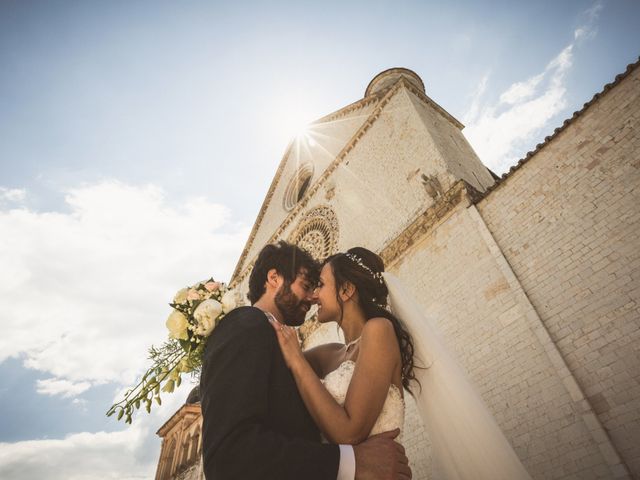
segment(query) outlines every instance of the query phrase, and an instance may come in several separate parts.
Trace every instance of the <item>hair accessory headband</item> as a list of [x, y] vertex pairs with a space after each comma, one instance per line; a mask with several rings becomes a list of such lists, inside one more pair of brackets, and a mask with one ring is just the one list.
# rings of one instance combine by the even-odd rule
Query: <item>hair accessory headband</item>
[[376, 280], [381, 284], [384, 285], [384, 280], [381, 272], [375, 272], [370, 268], [366, 265], [364, 263], [361, 258], [351, 253], [345, 253], [344, 255], [356, 264], [358, 265], [366, 271]]

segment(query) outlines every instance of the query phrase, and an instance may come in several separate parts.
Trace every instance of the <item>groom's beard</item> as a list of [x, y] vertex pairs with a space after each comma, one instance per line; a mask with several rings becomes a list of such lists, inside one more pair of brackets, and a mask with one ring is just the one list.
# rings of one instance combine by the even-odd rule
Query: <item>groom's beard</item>
[[311, 305], [309, 302], [299, 299], [291, 289], [289, 285], [284, 284], [280, 290], [276, 293], [274, 300], [275, 304], [283, 315], [285, 324], [293, 326], [298, 326], [304, 323], [307, 311], [310, 309]]

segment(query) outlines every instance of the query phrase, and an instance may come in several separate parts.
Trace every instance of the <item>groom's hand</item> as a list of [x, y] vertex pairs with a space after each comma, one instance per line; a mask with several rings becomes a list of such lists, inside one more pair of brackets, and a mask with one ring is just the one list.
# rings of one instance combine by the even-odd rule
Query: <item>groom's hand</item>
[[355, 456], [356, 466], [355, 476], [356, 480], [407, 480], [412, 478], [412, 474], [408, 465], [408, 461], [403, 446], [393, 440], [400, 434], [399, 428], [395, 430], [372, 436], [362, 443], [353, 447]]

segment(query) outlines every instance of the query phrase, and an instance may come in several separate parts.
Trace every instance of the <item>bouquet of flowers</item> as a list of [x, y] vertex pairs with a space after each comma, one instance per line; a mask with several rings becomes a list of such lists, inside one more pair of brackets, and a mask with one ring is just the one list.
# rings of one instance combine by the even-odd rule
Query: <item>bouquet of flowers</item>
[[178, 291], [170, 305], [173, 309], [166, 322], [170, 338], [159, 348], [152, 346], [149, 350], [149, 357], [153, 363], [136, 386], [126, 391], [123, 399], [113, 405], [107, 412], [107, 416], [117, 415], [118, 421], [124, 417], [126, 423], [132, 423], [132, 413], [143, 405], [149, 413], [154, 400], [161, 405], [161, 392], [171, 393], [181, 383], [181, 374], [199, 375], [202, 364], [202, 357], [207, 339], [222, 318], [230, 311], [242, 304], [242, 297], [238, 291], [229, 288], [223, 283], [214, 281], [212, 278]]

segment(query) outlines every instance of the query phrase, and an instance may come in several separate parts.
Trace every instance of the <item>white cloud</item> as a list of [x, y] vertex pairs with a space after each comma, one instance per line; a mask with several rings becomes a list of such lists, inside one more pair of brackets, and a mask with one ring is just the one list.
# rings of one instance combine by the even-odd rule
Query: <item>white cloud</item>
[[9, 444], [0, 444], [0, 474], [1, 478], [22, 479], [41, 478], [66, 480], [81, 479], [143, 479], [152, 478], [153, 466], [150, 462], [140, 464], [134, 456], [136, 444], [140, 442], [138, 435], [132, 434], [136, 431], [132, 429], [127, 431], [107, 433], [103, 432], [91, 433], [85, 432], [68, 436], [64, 439], [23, 441]]
[[0, 187], [0, 205], [7, 203], [19, 203], [24, 201], [26, 197], [26, 191], [23, 189], [8, 188], [4, 187]]
[[497, 104], [478, 107], [479, 100], [472, 104], [465, 117], [469, 119], [464, 133], [484, 163], [499, 174], [506, 171], [516, 160], [523, 147], [544, 129], [554, 117], [566, 107], [564, 77], [571, 65], [573, 45], [569, 45], [549, 63], [543, 72], [535, 75], [523, 82], [516, 82], [503, 92]]
[[536, 88], [544, 77], [544, 72], [523, 82], [517, 82], [513, 84], [504, 92], [500, 95], [500, 102], [508, 104], [516, 104], [531, 97], [536, 92]]
[[24, 441], [12, 443], [0, 443], [0, 478], [9, 478], [13, 480], [29, 480], [35, 478], [45, 478], [49, 480], [98, 480], [109, 479], [128, 480], [153, 479], [160, 449], [160, 440], [154, 432], [178, 409], [192, 385], [185, 383], [174, 395], [166, 395], [162, 406], [153, 411], [151, 415], [144, 413], [135, 418], [133, 424], [124, 430], [116, 432], [83, 432], [69, 435], [62, 439], [45, 439]]
[[[93, 385], [111, 381], [128, 386], [147, 365], [147, 347], [166, 338], [164, 321], [170, 310], [168, 303], [178, 288], [211, 275], [228, 280], [246, 238], [249, 228], [230, 223], [228, 208], [199, 198], [171, 205], [160, 189], [153, 186], [139, 187], [112, 181], [70, 189], [66, 194], [67, 213], [40, 213], [24, 208], [0, 208], [0, 293], [2, 332], [0, 339], [0, 361], [19, 354], [27, 366], [50, 374], [52, 378], [36, 381], [37, 393], [69, 398], [80, 414], [86, 414], [87, 401], [77, 397]], [[132, 425], [119, 432], [76, 433], [61, 439], [42, 439], [0, 444], [0, 478], [24, 479], [43, 478], [56, 480], [131, 479], [153, 479], [161, 443], [154, 433], [180, 406], [192, 386], [187, 380], [175, 394], [163, 396], [163, 406], [154, 405], [152, 414], [138, 413]], [[105, 399], [106, 410], [111, 399]]]
[[472, 95], [472, 99], [469, 107], [465, 113], [462, 118], [464, 123], [469, 123], [476, 119], [480, 112], [482, 99], [486, 91], [487, 86], [490, 75], [490, 72], [486, 72], [482, 77], [478, 83], [475, 90]]
[[597, 1], [588, 9], [583, 14], [583, 20], [580, 26], [577, 27], [574, 31], [574, 40], [579, 41], [585, 40], [595, 36], [597, 32], [597, 28], [595, 25], [603, 8], [603, 5], [601, 1]]
[[61, 395], [63, 398], [74, 397], [89, 389], [92, 385], [88, 382], [79, 382], [75, 383], [64, 379], [48, 378], [50, 379], [37, 380], [36, 385], [36, 389], [37, 393], [52, 396]]
[[503, 173], [539, 141], [542, 133], [551, 131], [553, 127], [551, 121], [567, 107], [565, 82], [566, 74], [571, 68], [575, 48], [582, 41], [596, 34], [596, 22], [603, 7], [602, 2], [597, 2], [582, 14], [583, 19], [580, 26], [574, 31], [574, 43], [570, 44], [548, 63], [544, 70], [523, 81], [514, 82], [499, 96], [499, 100], [492, 104], [483, 100], [487, 85], [487, 74], [481, 79], [463, 118], [467, 126], [464, 131], [465, 135], [485, 164], [497, 173]]
[[74, 398], [71, 403], [77, 407], [78, 407], [79, 411], [86, 413], [88, 412], [88, 403], [86, 399], [80, 398]]
[[574, 38], [575, 40], [582, 39], [588, 36], [589, 35], [589, 31], [583, 27], [580, 27], [575, 30], [574, 31]]
[[248, 233], [248, 228], [230, 223], [228, 209], [200, 198], [170, 205], [159, 188], [152, 186], [138, 187], [112, 181], [70, 189], [65, 198], [70, 210], [66, 213], [40, 213], [23, 208], [15, 209], [0, 208], [0, 265], [0, 298], [3, 333], [0, 337], [0, 362], [11, 356], [23, 355], [26, 366], [51, 374], [54, 378], [39, 384], [41, 393], [71, 392], [88, 383], [116, 382], [129, 383], [146, 367], [148, 346], [166, 339], [164, 320], [170, 310], [167, 304], [177, 289], [211, 275], [227, 281]]

